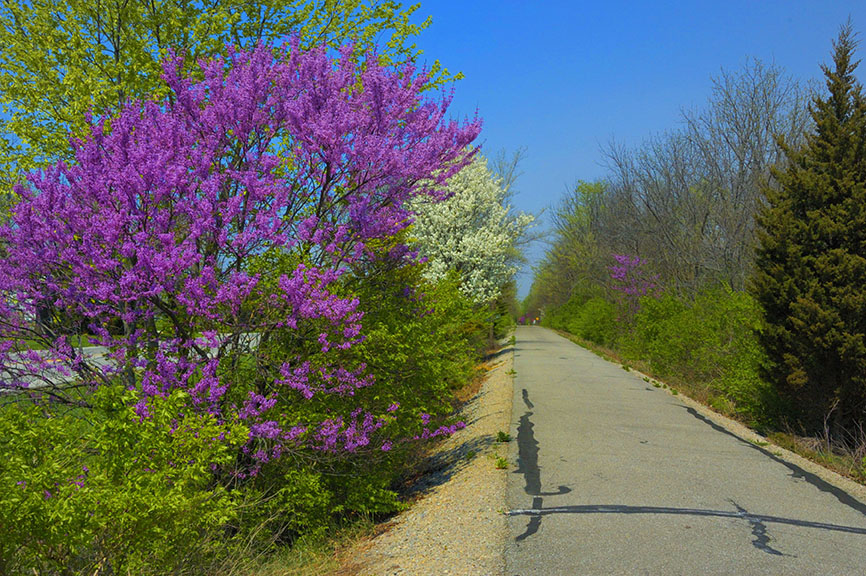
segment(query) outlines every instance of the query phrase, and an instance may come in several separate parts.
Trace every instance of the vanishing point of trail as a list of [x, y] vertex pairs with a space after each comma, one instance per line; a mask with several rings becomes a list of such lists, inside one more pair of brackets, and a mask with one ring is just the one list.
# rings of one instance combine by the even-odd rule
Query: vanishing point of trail
[[866, 572], [866, 505], [840, 489], [717, 426], [667, 392], [541, 327], [519, 327], [516, 335], [513, 431], [517, 437], [510, 457], [519, 467], [508, 476], [509, 538], [507, 553], [507, 575], [809, 575], [854, 575]]

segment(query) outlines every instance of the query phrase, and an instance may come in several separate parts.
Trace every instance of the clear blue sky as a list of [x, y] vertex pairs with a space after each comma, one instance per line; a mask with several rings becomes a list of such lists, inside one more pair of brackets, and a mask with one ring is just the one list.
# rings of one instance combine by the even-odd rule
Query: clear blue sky
[[[557, 202], [561, 195], [579, 179], [592, 180], [605, 176], [601, 147], [613, 140], [625, 145], [638, 145], [645, 137], [678, 127], [682, 109], [703, 107], [711, 92], [711, 78], [722, 70], [738, 71], [751, 57], [778, 65], [791, 75], [804, 80], [821, 78], [820, 64], [830, 61], [831, 42], [850, 15], [863, 43], [859, 56], [866, 59], [866, 0], [754, 0], [676, 1], [672, 2], [467, 0], [462, 1], [420, 0], [419, 19], [432, 14], [433, 24], [416, 40], [428, 64], [437, 59], [451, 71], [466, 74], [457, 84], [452, 110], [456, 116], [473, 115], [477, 108], [485, 123], [481, 138], [484, 153], [492, 155], [499, 149], [528, 148], [514, 204], [521, 210], [536, 212]], [[531, 282], [531, 271], [519, 276], [520, 295], [525, 296]], [[536, 246], [529, 254], [531, 261], [539, 259], [544, 249]], [[866, 64], [861, 65], [858, 78], [866, 82]]]

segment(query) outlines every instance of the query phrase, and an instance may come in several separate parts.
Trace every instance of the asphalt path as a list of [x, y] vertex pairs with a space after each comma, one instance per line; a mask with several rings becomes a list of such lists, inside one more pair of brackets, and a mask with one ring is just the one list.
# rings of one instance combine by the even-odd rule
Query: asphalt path
[[672, 395], [542, 327], [519, 327], [516, 333], [514, 399], [511, 458], [518, 466], [508, 475], [509, 540], [506, 552], [507, 575], [837, 575], [866, 575], [866, 505], [839, 488], [716, 425]]

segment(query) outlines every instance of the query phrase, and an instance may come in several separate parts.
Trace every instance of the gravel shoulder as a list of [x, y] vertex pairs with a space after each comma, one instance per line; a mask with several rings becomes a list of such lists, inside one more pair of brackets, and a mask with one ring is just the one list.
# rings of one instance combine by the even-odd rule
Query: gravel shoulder
[[508, 529], [505, 513], [507, 469], [496, 469], [496, 458], [508, 454], [508, 445], [497, 442], [497, 432], [509, 430], [512, 410], [513, 376], [513, 350], [508, 348], [501, 351], [486, 376], [480, 392], [462, 408], [461, 415], [467, 426], [443, 442], [428, 464], [428, 470], [416, 489], [421, 495], [408, 510], [395, 517], [378, 536], [361, 543], [343, 556], [352, 560], [338, 573], [364, 576], [405, 575], [420, 576], [429, 575], [490, 576], [503, 574], [505, 567], [504, 552]]

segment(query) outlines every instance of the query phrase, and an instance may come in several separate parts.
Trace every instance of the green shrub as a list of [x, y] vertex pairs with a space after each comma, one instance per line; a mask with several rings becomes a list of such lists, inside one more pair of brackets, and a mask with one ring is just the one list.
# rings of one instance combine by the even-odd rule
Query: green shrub
[[598, 291], [576, 290], [564, 305], [550, 311], [546, 314], [544, 324], [555, 329], [563, 330], [600, 345], [609, 346], [613, 345], [617, 338], [619, 331], [616, 306], [601, 296]]
[[629, 356], [648, 362], [656, 374], [708, 389], [708, 397], [718, 397], [715, 401], [727, 412], [739, 415], [753, 422], [765, 421], [777, 412], [778, 402], [770, 387], [760, 378], [760, 370], [764, 357], [757, 339], [757, 333], [760, 328], [760, 312], [753, 298], [747, 293], [720, 286], [700, 292], [691, 302], [669, 293], [657, 297], [646, 297], [641, 300], [641, 307], [634, 319], [634, 325], [623, 345]]
[[152, 417], [142, 420], [130, 405], [130, 393], [104, 388], [88, 399], [95, 408], [86, 412], [57, 406], [38, 406], [25, 402], [7, 404], [0, 409], [0, 528], [0, 573], [66, 574], [71, 573], [165, 573], [211, 562], [227, 549], [223, 529], [237, 514], [232, 493], [214, 481], [211, 465], [222, 466], [232, 461], [236, 448], [247, 438], [244, 426], [232, 427], [227, 437], [218, 437], [225, 430], [212, 416], [194, 413], [185, 394], [179, 391], [166, 398], [154, 398], [149, 405]]
[[[365, 366], [376, 382], [349, 395], [318, 394], [311, 400], [286, 398], [276, 416], [297, 423], [320, 421], [329, 414], [348, 414], [347, 406], [360, 406], [387, 422], [366, 447], [337, 455], [305, 447], [255, 468], [240, 448], [250, 436], [247, 427], [216, 422], [179, 391], [149, 401], [150, 418], [140, 418], [133, 406], [135, 394], [110, 385], [83, 397], [83, 406], [35, 405], [23, 396], [1, 398], [0, 421], [0, 574], [161, 573], [217, 574], [247, 556], [263, 554], [306, 537], [320, 538], [335, 526], [402, 508], [394, 486], [414, 463], [423, 443], [417, 438], [453, 421], [454, 392], [476, 375], [476, 365], [490, 332], [490, 308], [476, 308], [461, 295], [456, 276], [433, 285], [423, 281], [418, 266], [391, 267], [384, 261], [354, 275], [345, 284], [346, 293], [358, 297], [363, 313], [363, 342], [342, 353], [341, 366]], [[262, 341], [257, 358], [239, 353], [230, 364], [237, 383], [227, 401], [240, 403], [250, 389], [261, 391], [263, 358], [279, 359], [301, 354], [316, 362], [316, 340], [299, 331], [287, 331]]]
[[625, 325], [617, 316], [616, 306], [597, 293], [593, 295], [587, 290], [576, 291], [565, 305], [550, 311], [546, 318], [546, 324], [600, 345], [617, 349], [624, 361], [642, 361], [649, 365], [654, 374], [674, 381], [693, 390], [702, 389], [701, 394], [723, 412], [741, 417], [753, 424], [764, 425], [785, 412], [778, 396], [760, 376], [760, 368], [766, 360], [758, 341], [761, 318], [756, 302], [748, 293], [735, 291], [722, 285], [704, 290], [691, 301], [671, 292], [641, 298], [638, 312]]
[[612, 346], [615, 342], [618, 335], [619, 327], [617, 320], [617, 311], [615, 305], [600, 297], [595, 297], [588, 300], [578, 308], [576, 314], [567, 325], [570, 332], [582, 338], [603, 346]]

